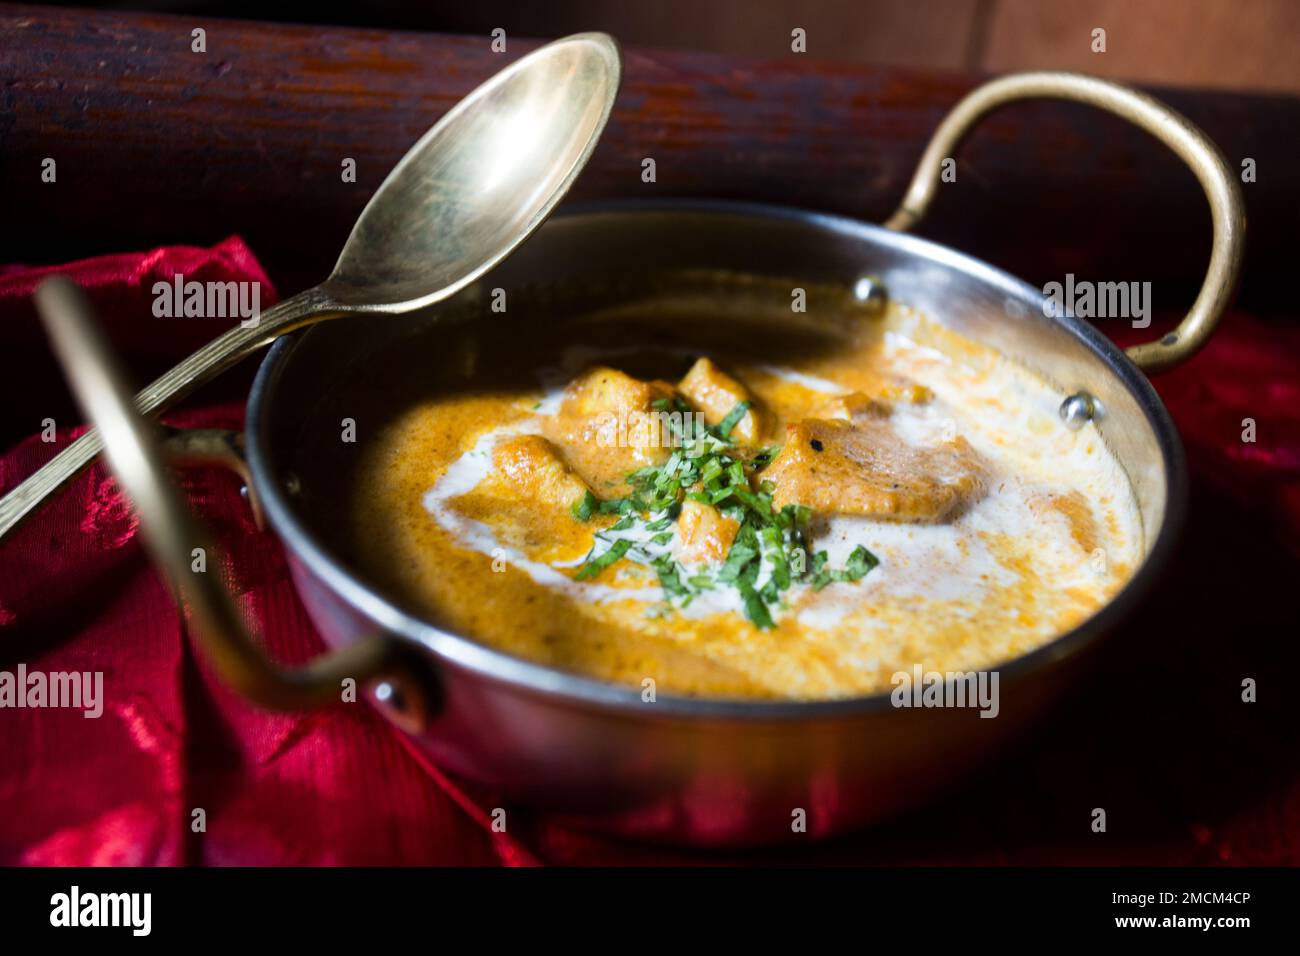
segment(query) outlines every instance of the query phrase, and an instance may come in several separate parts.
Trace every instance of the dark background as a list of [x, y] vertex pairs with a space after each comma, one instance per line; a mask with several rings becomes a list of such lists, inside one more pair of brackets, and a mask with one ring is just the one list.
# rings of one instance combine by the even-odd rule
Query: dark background
[[[790, 30], [797, 26], [807, 30], [809, 57], [846, 62], [988, 72], [1043, 68], [1083, 70], [1104, 76], [1158, 84], [1259, 91], [1300, 92], [1300, 5], [1293, 0], [641, 0], [369, 0], [365, 3], [229, 0], [143, 0], [139, 2], [58, 4], [112, 10], [144, 10], [187, 15], [486, 35], [498, 26], [510, 36], [554, 37], [593, 28], [610, 32], [627, 45], [695, 50], [763, 57], [788, 53]], [[1097, 26], [1107, 30], [1107, 52], [1100, 56], [1090, 50], [1091, 30]]]

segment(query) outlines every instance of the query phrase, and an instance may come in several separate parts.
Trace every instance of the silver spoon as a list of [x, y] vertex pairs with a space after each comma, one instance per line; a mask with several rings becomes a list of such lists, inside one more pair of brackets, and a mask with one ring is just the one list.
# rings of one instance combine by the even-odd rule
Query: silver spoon
[[[330, 276], [321, 284], [283, 301], [260, 315], [255, 324], [235, 326], [137, 393], [135, 406], [145, 415], [156, 413], [283, 334], [324, 319], [373, 313], [404, 313], [444, 300], [479, 277], [503, 259], [544, 221], [584, 166], [609, 117], [621, 80], [621, 57], [615, 40], [604, 33], [583, 33], [555, 41], [518, 60], [474, 90], [433, 126], [402, 158], [364, 208]], [[102, 449], [100, 435], [92, 428], [0, 501], [0, 540], [80, 472]]]

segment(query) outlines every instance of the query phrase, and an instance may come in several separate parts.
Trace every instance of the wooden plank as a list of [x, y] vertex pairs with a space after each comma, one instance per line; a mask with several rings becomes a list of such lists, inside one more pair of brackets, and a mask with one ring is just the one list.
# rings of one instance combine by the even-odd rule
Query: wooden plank
[[[245, 236], [281, 285], [290, 289], [326, 274], [366, 197], [410, 144], [464, 93], [532, 45], [512, 40], [507, 54], [492, 54], [487, 39], [42, 8], [0, 5], [0, 204], [6, 228], [0, 236], [0, 261], [50, 261], [171, 242], [210, 243], [235, 232]], [[575, 191], [575, 197], [706, 196], [765, 201], [882, 220], [897, 203], [928, 135], [947, 109], [976, 81], [969, 76], [825, 63], [798, 54], [760, 60], [693, 53], [627, 51], [627, 79], [612, 124]], [[1073, 105], [1035, 104], [1013, 108], [992, 119], [959, 155], [958, 182], [945, 187], [933, 217], [920, 231], [1037, 281], [1069, 271], [1101, 277], [1187, 283], [1198, 278], [1208, 252], [1208, 216], [1193, 177], [1164, 149], [1115, 119]], [[1272, 293], [1292, 268], [1288, 250], [1300, 191], [1300, 104], [1289, 98], [1171, 92], [1163, 95], [1216, 138], [1234, 165], [1248, 155], [1258, 163], [1259, 182], [1245, 187], [1250, 209], [1249, 292]], [[641, 183], [640, 161], [650, 155], [658, 162], [658, 183]], [[207, 29], [207, 53], [192, 53], [190, 30]], [[357, 160], [358, 183], [340, 181], [343, 158]], [[41, 183], [41, 162], [56, 159], [57, 183]]]
[[[1089, 0], [1073, 3], [1044, 3], [1040, 0], [995, 0], [982, 67], [993, 70], [1062, 69], [1085, 71], [1116, 79], [1142, 78], [1143, 82], [1293, 94], [1300, 89], [1300, 57], [1295, 56], [1297, 45], [1295, 0], [1255, 0], [1226, 3], [1221, 0]], [[1106, 29], [1106, 52], [1093, 52], [1092, 30]]]

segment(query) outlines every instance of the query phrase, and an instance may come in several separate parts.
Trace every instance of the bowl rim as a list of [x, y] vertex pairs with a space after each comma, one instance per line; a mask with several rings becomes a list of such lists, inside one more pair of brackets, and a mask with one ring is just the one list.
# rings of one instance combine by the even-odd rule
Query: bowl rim
[[[557, 703], [588, 706], [641, 717], [701, 717], [753, 721], [849, 717], [895, 710], [888, 690], [869, 695], [821, 700], [787, 700], [691, 697], [660, 692], [649, 708], [637, 687], [611, 683], [529, 661], [436, 626], [404, 610], [360, 579], [330, 554], [295, 515], [288, 496], [272, 471], [268, 424], [276, 388], [290, 357], [310, 328], [278, 340], [260, 364], [248, 398], [245, 431], [248, 465], [269, 527], [276, 532], [285, 548], [340, 598], [383, 631], [415, 642], [440, 661], [525, 693], [551, 698]], [[1118, 594], [1088, 619], [1031, 651], [984, 670], [997, 670], [999, 681], [1020, 680], [1083, 651], [1128, 616], [1166, 566], [1182, 525], [1187, 505], [1186, 459], [1177, 429], [1149, 380], [1110, 339], [1086, 322], [1068, 314], [1051, 318], [1097, 355], [1135, 399], [1153, 430], [1165, 469], [1166, 497], [1164, 520], [1148, 554]], [[922, 238], [842, 216], [770, 204], [707, 199], [657, 199], [570, 203], [556, 213], [555, 220], [647, 213], [706, 214], [798, 223], [889, 246], [965, 273], [1034, 308], [1041, 308], [1044, 294], [1027, 283], [966, 254]]]

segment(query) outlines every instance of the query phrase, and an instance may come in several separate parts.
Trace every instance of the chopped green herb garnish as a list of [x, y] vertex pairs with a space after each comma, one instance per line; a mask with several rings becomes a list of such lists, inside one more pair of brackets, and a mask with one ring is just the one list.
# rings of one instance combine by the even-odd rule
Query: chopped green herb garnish
[[846, 564], [845, 573], [848, 580], [856, 581], [867, 574], [879, 564], [878, 558], [864, 546], [858, 545], [850, 555]]
[[661, 585], [669, 595], [677, 597], [688, 597], [692, 593], [682, 579], [679, 565], [670, 557], [664, 557], [654, 561], [654, 567], [658, 575]]
[[573, 515], [576, 520], [583, 522], [589, 521], [593, 513], [601, 505], [599, 500], [589, 489], [584, 493], [583, 497], [574, 503], [571, 509]]
[[760, 470], [765, 467], [780, 453], [782, 446], [778, 445], [774, 445], [761, 450], [750, 459], [747, 464], [756, 470]]
[[864, 546], [859, 545], [851, 553], [843, 570], [825, 569], [828, 558], [824, 551], [814, 556], [812, 572], [813, 576], [812, 584], [817, 591], [832, 583], [853, 582], [859, 580], [879, 564], [878, 558]]
[[[798, 582], [820, 590], [831, 583], [858, 581], [880, 563], [863, 545], [855, 548], [842, 569], [831, 569], [825, 550], [808, 557], [806, 533], [813, 511], [802, 505], [788, 504], [778, 510], [773, 502], [774, 483], [750, 477], [768, 465], [782, 449], [773, 445], [746, 459], [729, 436], [751, 405], [740, 401], [715, 428], [700, 429], [689, 405], [679, 399], [662, 398], [652, 404], [658, 411], [683, 411], [682, 427], [675, 432], [682, 442], [662, 465], [642, 467], [625, 476], [630, 491], [625, 497], [602, 500], [588, 492], [571, 507], [575, 520], [587, 521], [599, 513], [619, 515], [615, 524], [598, 532], [591, 553], [576, 573], [577, 580], [588, 580], [623, 558], [653, 569], [664, 592], [666, 602], [650, 609], [654, 617], [688, 605], [700, 592], [733, 587], [748, 619], [760, 630], [775, 627], [771, 609], [782, 604], [784, 592]], [[723, 563], [689, 572], [671, 556], [674, 526], [686, 499], [716, 507], [740, 526]]]
[[627, 552], [632, 544], [631, 540], [624, 538], [615, 541], [608, 550], [599, 556], [583, 564], [579, 569], [576, 575], [576, 580], [586, 580], [596, 576], [607, 567], [621, 559]]
[[732, 546], [724, 563], [717, 576], [720, 581], [729, 583], [738, 580], [741, 574], [759, 555], [758, 549], [738, 539]]
[[762, 596], [753, 590], [749, 585], [742, 583], [739, 587], [744, 605], [746, 616], [755, 626], [761, 629], [771, 629], [774, 624], [767, 606]]
[[729, 439], [732, 430], [745, 415], [751, 406], [750, 401], [739, 401], [730, 411], [717, 426], [717, 432], [720, 437], [725, 440]]

